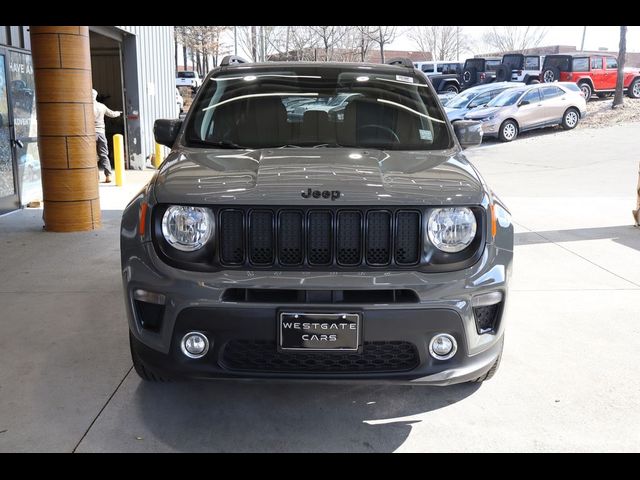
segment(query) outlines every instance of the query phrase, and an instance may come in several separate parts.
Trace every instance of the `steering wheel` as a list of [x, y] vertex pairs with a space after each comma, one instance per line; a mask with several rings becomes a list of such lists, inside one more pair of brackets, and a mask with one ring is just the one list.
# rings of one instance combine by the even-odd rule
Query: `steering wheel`
[[380, 130], [384, 132], [394, 143], [400, 143], [400, 140], [398, 136], [395, 131], [388, 127], [372, 124], [367, 124], [369, 125], [364, 125], [356, 129], [358, 134], [363, 130]]

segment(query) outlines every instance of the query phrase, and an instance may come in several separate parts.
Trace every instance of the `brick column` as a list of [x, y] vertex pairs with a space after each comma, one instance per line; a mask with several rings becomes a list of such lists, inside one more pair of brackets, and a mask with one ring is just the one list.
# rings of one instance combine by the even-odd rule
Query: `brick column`
[[38, 144], [40, 153], [44, 207], [45, 230], [60, 232], [92, 230], [101, 227], [93, 102], [91, 91], [92, 87], [89, 35], [87, 26], [31, 26], [30, 31], [35, 80], [38, 123]]

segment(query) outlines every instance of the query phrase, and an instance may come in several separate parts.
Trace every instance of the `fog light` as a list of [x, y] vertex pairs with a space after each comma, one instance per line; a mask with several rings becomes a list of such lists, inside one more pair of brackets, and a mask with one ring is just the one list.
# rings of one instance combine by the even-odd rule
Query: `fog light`
[[455, 338], [448, 334], [438, 334], [432, 338], [429, 347], [429, 351], [432, 357], [438, 360], [446, 360], [452, 358], [455, 354], [457, 350], [457, 344]]
[[182, 340], [181, 345], [182, 352], [189, 358], [201, 358], [206, 354], [209, 348], [209, 342], [206, 336], [198, 332], [190, 332], [185, 335]]

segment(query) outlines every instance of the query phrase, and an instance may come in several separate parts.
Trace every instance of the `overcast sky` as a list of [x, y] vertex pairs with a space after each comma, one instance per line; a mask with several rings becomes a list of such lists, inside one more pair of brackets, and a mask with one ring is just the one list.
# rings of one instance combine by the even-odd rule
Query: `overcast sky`
[[[601, 47], [605, 47], [612, 51], [617, 51], [619, 46], [619, 26], [588, 26], [585, 41], [585, 50], [596, 50]], [[539, 46], [554, 45], [571, 45], [580, 48], [583, 30], [583, 26], [549, 26], [547, 34]], [[627, 50], [633, 52], [640, 52], [640, 26], [629, 26], [627, 32]], [[483, 51], [481, 39], [483, 33], [491, 27], [485, 26], [464, 26], [463, 29], [478, 46], [476, 53], [480, 53]], [[411, 50], [416, 48], [415, 44], [406, 35], [402, 35], [389, 47], [390, 49]]]

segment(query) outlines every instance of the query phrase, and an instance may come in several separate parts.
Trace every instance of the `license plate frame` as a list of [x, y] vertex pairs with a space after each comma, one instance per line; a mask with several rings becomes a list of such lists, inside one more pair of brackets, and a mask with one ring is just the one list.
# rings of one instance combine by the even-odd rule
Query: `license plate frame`
[[[297, 312], [283, 311], [278, 314], [277, 324], [278, 338], [278, 350], [285, 352], [321, 352], [325, 353], [338, 352], [358, 352], [361, 346], [362, 314], [358, 312]], [[331, 340], [331, 335], [336, 335], [336, 341]]]

